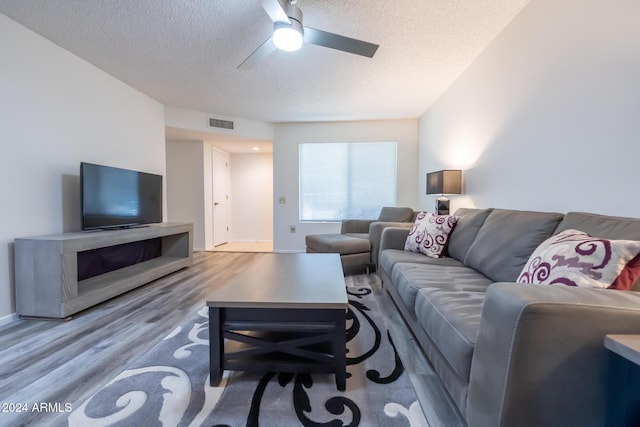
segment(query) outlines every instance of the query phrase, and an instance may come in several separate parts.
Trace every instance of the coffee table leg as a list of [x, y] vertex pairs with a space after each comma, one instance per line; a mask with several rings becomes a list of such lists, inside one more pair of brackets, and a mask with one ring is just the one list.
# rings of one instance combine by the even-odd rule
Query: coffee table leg
[[341, 391], [345, 391], [346, 387], [346, 312], [338, 310], [338, 314], [335, 326], [335, 330], [333, 342], [334, 350], [334, 354], [336, 362], [336, 374], [335, 372], [337, 390]]
[[219, 385], [221, 380], [223, 371], [222, 366], [222, 360], [224, 348], [224, 345], [221, 328], [222, 327], [221, 322], [220, 309], [215, 307], [209, 307], [209, 332], [210, 378], [210, 386], [214, 387]]

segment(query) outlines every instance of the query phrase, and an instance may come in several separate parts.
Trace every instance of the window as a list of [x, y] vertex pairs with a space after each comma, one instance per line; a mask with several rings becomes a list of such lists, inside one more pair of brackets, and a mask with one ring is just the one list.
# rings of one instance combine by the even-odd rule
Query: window
[[396, 202], [397, 177], [396, 158], [396, 142], [359, 142], [357, 143], [307, 143], [299, 145], [300, 213], [300, 221], [339, 221], [346, 218], [361, 219], [377, 218], [382, 206], [394, 206]]

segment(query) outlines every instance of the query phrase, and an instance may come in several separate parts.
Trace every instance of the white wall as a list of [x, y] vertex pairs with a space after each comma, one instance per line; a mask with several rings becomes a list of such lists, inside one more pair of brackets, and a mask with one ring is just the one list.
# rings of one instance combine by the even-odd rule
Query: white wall
[[269, 153], [262, 153], [240, 154], [231, 154], [231, 241], [273, 241], [273, 155]]
[[[382, 141], [396, 141], [398, 145], [397, 157], [398, 167], [398, 206], [415, 207], [417, 203], [418, 185], [416, 178], [418, 171], [417, 155], [418, 151], [418, 119], [401, 120], [303, 123], [279, 124], [275, 125], [273, 162], [274, 172], [274, 252], [286, 252], [305, 251], [304, 237], [308, 234], [340, 232], [340, 223], [299, 223], [298, 168], [298, 145], [302, 143]], [[278, 204], [279, 197], [286, 197], [286, 204]], [[296, 225], [297, 233], [290, 233], [290, 225]]]
[[194, 230], [193, 237], [193, 245], [195, 250], [205, 250], [205, 192], [204, 165], [204, 142], [184, 141], [186, 142], [166, 142], [166, 181], [167, 203], [167, 220], [173, 222], [188, 222], [193, 223]]
[[633, 0], [606, 2], [591, 0], [537, 0], [531, 2], [420, 120], [420, 206], [431, 209], [434, 200], [424, 195], [424, 175], [428, 172], [444, 168], [463, 168], [466, 184], [465, 196], [452, 196], [452, 209], [462, 206], [497, 207], [565, 212], [575, 210], [636, 217], [640, 216], [640, 198], [636, 197], [639, 180], [640, 132], [640, 2]]
[[2, 205], [2, 220], [0, 224], [0, 322], [14, 312], [13, 243], [14, 238], [79, 230], [81, 226], [80, 211], [79, 164], [83, 161], [145, 171], [165, 175], [164, 124], [164, 109], [162, 105], [6, 17], [0, 13], [0, 127], [2, 134], [0, 145], [0, 198]]
[[[214, 131], [217, 134], [241, 137], [243, 138], [266, 139], [271, 140], [273, 137], [273, 124], [269, 123], [235, 117], [203, 112], [175, 107], [167, 106], [165, 109], [165, 123], [167, 127], [172, 127], [204, 132], [210, 132]], [[209, 119], [210, 117], [234, 122], [234, 129], [230, 130], [217, 128], [213, 129], [209, 127]]]

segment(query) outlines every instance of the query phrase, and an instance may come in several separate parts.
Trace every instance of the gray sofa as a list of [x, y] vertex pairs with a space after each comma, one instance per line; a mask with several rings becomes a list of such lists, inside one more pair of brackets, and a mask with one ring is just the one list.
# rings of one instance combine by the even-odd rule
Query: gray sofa
[[336, 253], [340, 254], [342, 266], [345, 273], [364, 268], [368, 270], [372, 266], [377, 266], [377, 256], [379, 252], [379, 246], [383, 229], [387, 227], [401, 227], [411, 228], [416, 214], [410, 207], [382, 207], [378, 219], [346, 219], [341, 221], [341, 234], [317, 234], [305, 236], [306, 253]]
[[[384, 287], [394, 301], [448, 393], [469, 426], [577, 426], [638, 425], [640, 405], [640, 381], [639, 368], [605, 349], [603, 343], [605, 334], [640, 334], [640, 292], [580, 288], [558, 285], [523, 285], [514, 283], [530, 255], [540, 243], [553, 234], [571, 228], [584, 231], [594, 236], [612, 239], [640, 240], [640, 220], [574, 212], [565, 214], [493, 209], [458, 209], [455, 214], [460, 218], [450, 237], [447, 256], [437, 259], [403, 250], [408, 229], [387, 228], [382, 232], [378, 269]], [[613, 374], [621, 366], [625, 367], [623, 376]]]

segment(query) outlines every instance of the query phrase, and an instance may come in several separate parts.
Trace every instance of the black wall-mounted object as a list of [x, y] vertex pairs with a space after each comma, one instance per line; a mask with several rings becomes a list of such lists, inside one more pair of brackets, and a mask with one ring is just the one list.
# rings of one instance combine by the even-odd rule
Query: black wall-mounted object
[[82, 162], [80, 170], [82, 218], [82, 230], [105, 228], [124, 228], [154, 223], [161, 223], [163, 219], [163, 177], [160, 175]]

